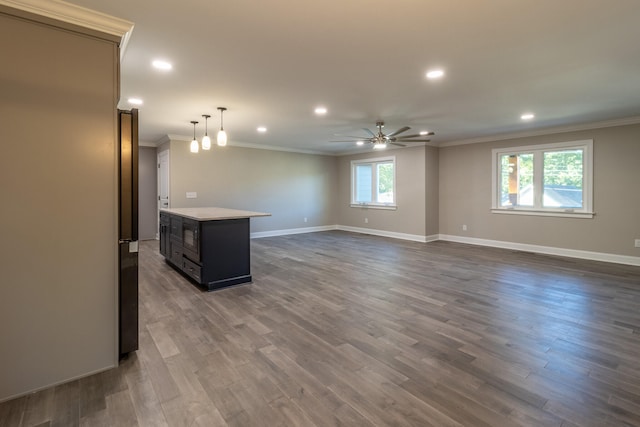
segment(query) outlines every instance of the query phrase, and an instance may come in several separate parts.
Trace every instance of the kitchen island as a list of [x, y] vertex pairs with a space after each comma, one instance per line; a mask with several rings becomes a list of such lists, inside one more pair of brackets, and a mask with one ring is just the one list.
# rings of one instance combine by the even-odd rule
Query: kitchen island
[[251, 282], [250, 259], [250, 231], [249, 218], [269, 216], [271, 214], [258, 212], [212, 207], [201, 208], [181, 208], [161, 209], [159, 230], [160, 244], [160, 252], [169, 264], [195, 282], [209, 291], [228, 286]]

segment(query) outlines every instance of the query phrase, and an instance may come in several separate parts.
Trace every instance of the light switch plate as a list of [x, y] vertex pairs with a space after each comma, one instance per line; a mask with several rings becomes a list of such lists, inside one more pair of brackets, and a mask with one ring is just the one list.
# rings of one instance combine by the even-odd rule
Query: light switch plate
[[186, 192], [186, 198], [190, 199], [194, 199], [197, 198], [197, 192]]

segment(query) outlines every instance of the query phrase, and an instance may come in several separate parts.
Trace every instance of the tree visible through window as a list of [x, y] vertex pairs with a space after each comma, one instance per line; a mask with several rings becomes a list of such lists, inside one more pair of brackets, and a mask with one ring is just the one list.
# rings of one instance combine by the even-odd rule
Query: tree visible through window
[[503, 209], [531, 211], [573, 213], [591, 213], [591, 159], [592, 141], [578, 141], [570, 143], [551, 144], [547, 145], [493, 150], [494, 162], [494, 175], [497, 181], [495, 186], [492, 206], [494, 211]]
[[576, 149], [574, 150], [567, 150], [544, 153], [543, 176], [543, 207], [583, 208], [583, 180], [584, 158], [583, 149]]

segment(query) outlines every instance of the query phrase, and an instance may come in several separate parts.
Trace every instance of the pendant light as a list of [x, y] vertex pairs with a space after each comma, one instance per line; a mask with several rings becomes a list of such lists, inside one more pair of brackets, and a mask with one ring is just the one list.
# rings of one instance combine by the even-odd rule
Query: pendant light
[[189, 122], [192, 123], [194, 128], [194, 135], [190, 145], [190, 151], [193, 153], [198, 153], [199, 149], [198, 141], [197, 140], [195, 134], [195, 128], [197, 123], [198, 125], [198, 121], [193, 121]]
[[219, 107], [216, 109], [220, 110], [221, 124], [220, 130], [219, 131], [217, 135], [217, 145], [220, 146], [226, 146], [227, 144], [227, 135], [223, 128], [223, 112], [228, 109], [224, 107]]
[[211, 146], [211, 140], [209, 136], [208, 135], [208, 126], [207, 124], [208, 118], [212, 117], [209, 115], [203, 115], [201, 116], [205, 118], [205, 134], [202, 140], [202, 149], [205, 150], [210, 150]]

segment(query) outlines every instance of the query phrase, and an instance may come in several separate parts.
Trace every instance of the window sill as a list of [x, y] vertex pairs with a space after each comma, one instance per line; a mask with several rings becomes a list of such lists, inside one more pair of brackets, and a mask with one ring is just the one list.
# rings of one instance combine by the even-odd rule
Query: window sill
[[573, 212], [569, 210], [563, 210], [551, 211], [547, 210], [543, 211], [539, 210], [515, 209], [493, 208], [491, 210], [492, 213], [518, 215], [541, 216], [563, 217], [568, 218], [576, 218], [589, 219], [594, 217], [595, 213], [591, 212], [579, 211]]
[[371, 209], [390, 210], [397, 210], [397, 205], [391, 205], [393, 204], [385, 205], [364, 204], [352, 203], [351, 202], [350, 207], [355, 208]]

